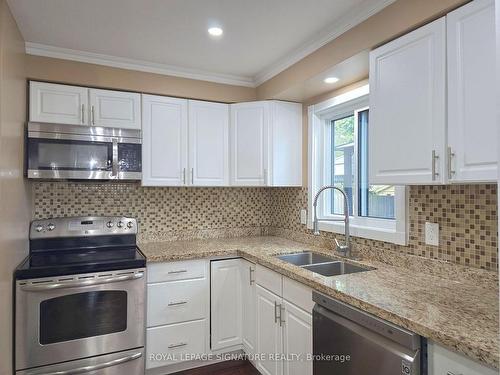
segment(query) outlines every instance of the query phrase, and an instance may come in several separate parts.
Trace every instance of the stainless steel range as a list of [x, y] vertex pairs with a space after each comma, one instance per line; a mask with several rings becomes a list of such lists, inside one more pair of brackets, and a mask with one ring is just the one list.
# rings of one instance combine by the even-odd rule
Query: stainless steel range
[[145, 312], [145, 267], [146, 259], [136, 245], [137, 223], [135, 219], [122, 217], [77, 217], [32, 221], [30, 231], [30, 256], [15, 270], [15, 369], [17, 375], [35, 375], [90, 373], [94, 375], [144, 374]]

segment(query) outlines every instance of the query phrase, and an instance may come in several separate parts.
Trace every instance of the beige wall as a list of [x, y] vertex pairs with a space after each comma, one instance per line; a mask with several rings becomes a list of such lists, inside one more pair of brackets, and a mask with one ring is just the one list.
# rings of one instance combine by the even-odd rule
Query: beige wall
[[27, 55], [26, 59], [27, 75], [31, 79], [105, 88], [134, 91], [146, 93], [224, 102], [234, 102], [256, 100], [256, 88], [228, 85], [163, 75], [116, 68], [66, 60]]
[[31, 217], [31, 200], [27, 182], [23, 178], [23, 161], [24, 125], [26, 113], [26, 80], [24, 66], [24, 42], [6, 4], [5, 0], [0, 0], [0, 223], [0, 289], [0, 375], [12, 374], [12, 273], [17, 264], [27, 255], [28, 248], [27, 233], [28, 224]]
[[308, 80], [322, 73], [345, 60], [363, 51], [369, 50], [446, 13], [470, 0], [399, 0], [343, 34], [274, 77], [260, 85], [257, 89], [257, 99], [270, 99], [277, 98], [288, 89]]

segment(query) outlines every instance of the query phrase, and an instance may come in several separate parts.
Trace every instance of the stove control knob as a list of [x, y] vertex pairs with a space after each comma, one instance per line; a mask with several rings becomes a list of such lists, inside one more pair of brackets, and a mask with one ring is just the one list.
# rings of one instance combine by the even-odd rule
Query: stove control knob
[[122, 228], [124, 225], [125, 224], [121, 221], [120, 220], [117, 224], [118, 229], [119, 228]]
[[49, 231], [53, 231], [55, 229], [55, 225], [53, 223], [49, 223], [47, 226], [47, 227]]
[[112, 228], [114, 225], [115, 224], [111, 221], [108, 221], [106, 224], [107, 228]]
[[131, 221], [130, 220], [127, 224], [127, 226], [129, 229], [133, 227], [133, 222]]
[[43, 226], [41, 225], [37, 225], [35, 229], [37, 232], [42, 232], [43, 228]]

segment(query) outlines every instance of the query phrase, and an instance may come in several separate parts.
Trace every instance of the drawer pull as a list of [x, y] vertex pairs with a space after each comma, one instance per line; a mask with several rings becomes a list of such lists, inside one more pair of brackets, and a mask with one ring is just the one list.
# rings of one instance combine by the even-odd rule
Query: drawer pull
[[186, 270], [177, 270], [175, 271], [169, 271], [168, 274], [176, 274], [185, 273], [188, 271]]
[[184, 343], [171, 344], [167, 347], [170, 349], [182, 347], [187, 346], [187, 343], [183, 342]]
[[451, 371], [447, 371], [446, 375], [463, 375], [460, 373], [455, 373]]
[[168, 306], [175, 306], [187, 304], [187, 301], [179, 301], [177, 302], [170, 302], [169, 301]]
[[252, 267], [251, 265], [249, 268], [249, 277], [250, 285], [254, 284], [255, 282], [255, 278], [254, 280], [253, 275], [255, 271]]

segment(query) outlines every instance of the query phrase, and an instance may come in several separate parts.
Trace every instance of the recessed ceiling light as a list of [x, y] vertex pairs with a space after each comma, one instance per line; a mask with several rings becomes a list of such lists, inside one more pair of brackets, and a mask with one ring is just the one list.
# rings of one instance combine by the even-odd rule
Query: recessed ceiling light
[[324, 79], [324, 82], [328, 84], [332, 84], [338, 82], [339, 80], [339, 78], [335, 77], [328, 77]]
[[220, 36], [224, 33], [223, 32], [222, 28], [218, 27], [212, 27], [208, 29], [208, 33], [213, 36]]

